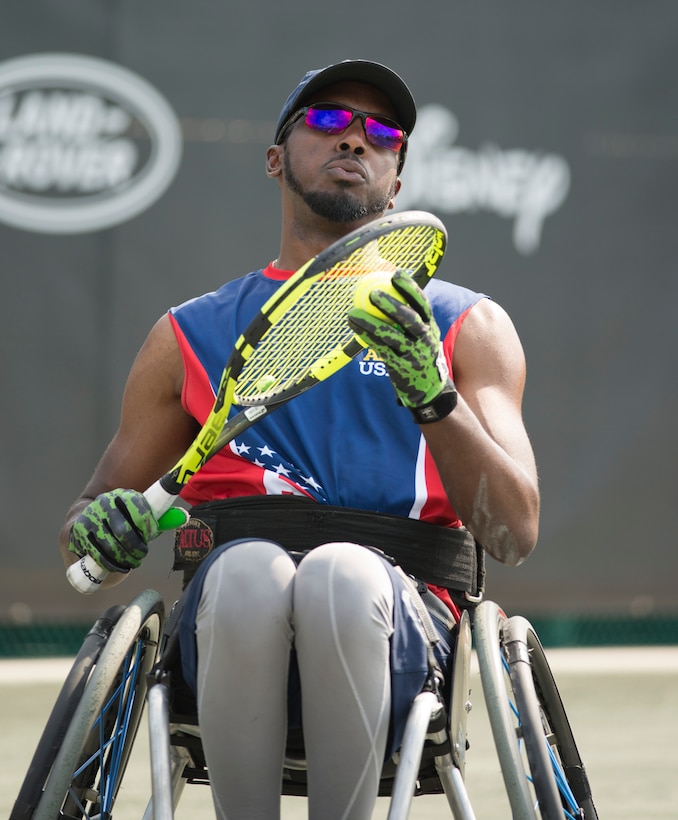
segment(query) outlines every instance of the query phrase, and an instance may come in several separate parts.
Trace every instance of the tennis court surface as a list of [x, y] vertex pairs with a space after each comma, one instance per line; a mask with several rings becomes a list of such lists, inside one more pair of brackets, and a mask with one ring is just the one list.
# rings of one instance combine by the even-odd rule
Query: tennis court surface
[[[555, 649], [547, 651], [589, 775], [599, 816], [619, 820], [678, 820], [678, 647]], [[0, 817], [8, 817], [36, 744], [70, 664], [68, 659], [0, 661], [0, 723], [4, 740], [0, 755]], [[470, 716], [466, 782], [478, 820], [500, 820], [510, 816], [482, 698], [477, 668], [473, 671], [473, 709]], [[140, 820], [147, 801], [149, 789], [146, 731], [143, 725], [121, 794], [116, 805], [115, 820]], [[209, 790], [202, 786], [188, 786], [176, 814], [177, 819], [213, 816]], [[444, 796], [415, 798], [411, 814], [412, 820], [434, 820], [451, 817]], [[296, 797], [283, 799], [283, 820], [299, 820], [306, 817], [305, 801]], [[380, 798], [374, 819], [386, 818], [388, 803]]]

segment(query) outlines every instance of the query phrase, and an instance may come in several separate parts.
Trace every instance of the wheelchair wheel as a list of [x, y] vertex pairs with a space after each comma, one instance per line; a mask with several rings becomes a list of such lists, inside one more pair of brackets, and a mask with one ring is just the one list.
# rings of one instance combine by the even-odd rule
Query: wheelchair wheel
[[493, 602], [481, 603], [476, 612], [475, 625], [476, 643], [482, 683], [492, 730], [514, 818], [542, 818], [546, 820], [562, 820], [566, 818], [598, 820], [586, 775], [562, 701], [539, 639], [528, 621], [521, 617], [507, 618]]
[[125, 609], [121, 604], [109, 608], [99, 617], [85, 638], [62, 687], [40, 739], [11, 814], [9, 820], [31, 820], [46, 781], [92, 670], [116, 623]]
[[152, 590], [145, 590], [120, 615], [90, 674], [47, 778], [32, 820], [54, 820], [61, 817], [77, 820], [98, 817], [109, 817], [121, 783], [144, 708], [147, 684], [146, 676], [156, 661], [164, 617], [164, 606], [160, 595]]
[[536, 766], [539, 752], [545, 750], [550, 766], [546, 768], [546, 777], [551, 773], [556, 783], [560, 800], [561, 813], [555, 813], [554, 817], [580, 817], [589, 820], [598, 820], [587, 776], [562, 701], [539, 638], [530, 623], [523, 617], [511, 617], [506, 623], [504, 629], [504, 643], [507, 651], [510, 675], [517, 701], [519, 714], [533, 713], [536, 719], [528, 721], [532, 735], [528, 740], [528, 732], [524, 726], [526, 751], [533, 772]]

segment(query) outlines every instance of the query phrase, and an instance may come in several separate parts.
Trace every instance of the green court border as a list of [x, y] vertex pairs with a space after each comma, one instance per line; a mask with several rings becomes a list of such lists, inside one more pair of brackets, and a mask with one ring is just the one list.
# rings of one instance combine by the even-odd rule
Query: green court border
[[[545, 647], [648, 646], [665, 646], [678, 645], [678, 614], [637, 617], [619, 616], [546, 615], [528, 617]], [[29, 624], [0, 623], [0, 658], [58, 657], [75, 655], [92, 624], [36, 622]]]

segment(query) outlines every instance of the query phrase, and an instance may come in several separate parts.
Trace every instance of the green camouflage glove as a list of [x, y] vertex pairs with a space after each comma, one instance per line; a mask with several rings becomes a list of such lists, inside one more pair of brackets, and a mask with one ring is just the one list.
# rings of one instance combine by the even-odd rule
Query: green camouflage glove
[[138, 568], [148, 552], [147, 543], [159, 535], [158, 524], [143, 494], [133, 490], [118, 489], [100, 495], [89, 503], [74, 522], [70, 536], [69, 550], [81, 557], [87, 553], [102, 567], [110, 572], [128, 573], [130, 569]]
[[402, 404], [410, 409], [417, 424], [422, 424], [436, 421], [448, 415], [456, 407], [457, 394], [449, 375], [441, 344], [440, 331], [433, 317], [430, 305], [424, 293], [409, 275], [397, 270], [392, 277], [392, 286], [402, 296], [404, 303], [382, 290], [376, 289], [371, 292], [370, 300], [389, 320], [382, 319], [356, 307], [348, 312], [348, 322], [353, 331], [380, 356], [385, 363], [397, 395]]

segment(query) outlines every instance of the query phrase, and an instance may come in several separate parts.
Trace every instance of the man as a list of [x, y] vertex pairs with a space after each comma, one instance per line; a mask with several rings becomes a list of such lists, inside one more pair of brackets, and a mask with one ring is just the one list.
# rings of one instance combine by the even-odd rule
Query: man
[[[397, 747], [410, 700], [426, 676], [426, 639], [408, 587], [383, 557], [363, 543], [395, 555], [400, 529], [424, 544], [434, 532], [444, 541], [470, 533], [496, 560], [516, 566], [533, 550], [537, 536], [539, 500], [535, 462], [520, 412], [526, 367], [520, 343], [508, 315], [488, 298], [448, 283], [433, 280], [424, 294], [405, 277], [396, 275], [393, 283], [408, 302], [405, 306], [376, 291], [371, 300], [396, 320], [399, 330], [363, 311], [352, 310], [348, 320], [370, 349], [336, 375], [261, 422], [207, 463], [183, 493], [198, 526], [208, 529], [215, 545], [187, 589], [181, 625], [183, 673], [195, 692], [217, 816], [230, 818], [278, 817], [280, 778], [288, 725], [302, 725], [309, 777], [309, 811], [311, 818], [370, 818], [383, 760]], [[172, 467], [196, 435], [212, 404], [221, 362], [256, 310], [284, 279], [337, 238], [393, 208], [416, 110], [410, 91], [399, 76], [380, 64], [357, 60], [309, 72], [284, 104], [266, 161], [267, 175], [279, 183], [283, 227], [278, 258], [264, 268], [170, 311], [156, 323], [132, 367], [124, 395], [120, 426], [81, 496], [70, 510], [60, 538], [67, 565], [86, 553], [111, 572], [107, 583], [115, 583], [141, 562], [158, 527], [139, 492]], [[419, 585], [431, 609], [457, 612], [445, 585]], [[449, 652], [449, 632], [438, 615], [438, 660], [443, 669]], [[410, 390], [412, 365], [426, 373], [425, 395]], [[320, 514], [329, 508], [343, 524], [335, 530]], [[302, 558], [289, 550], [311, 548]], [[364, 536], [346, 537], [364, 525]], [[243, 511], [250, 525], [239, 529]]]

